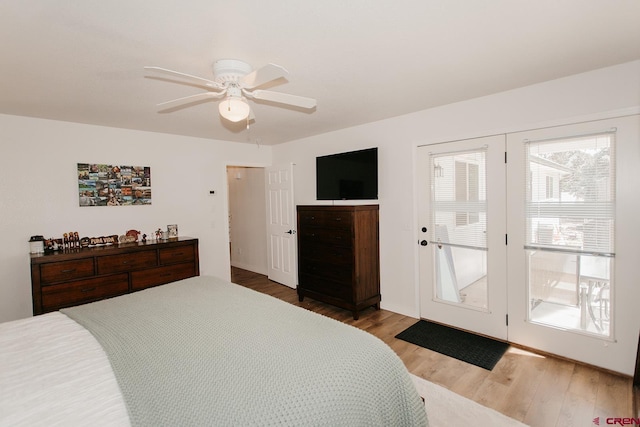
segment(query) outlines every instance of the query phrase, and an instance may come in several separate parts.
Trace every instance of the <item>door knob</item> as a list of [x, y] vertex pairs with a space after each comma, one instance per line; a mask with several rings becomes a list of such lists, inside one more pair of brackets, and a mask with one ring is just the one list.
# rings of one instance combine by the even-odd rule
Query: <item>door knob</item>
[[425, 240], [421, 240], [420, 243], [421, 246], [427, 246], [428, 244], [429, 243]]
[[296, 234], [296, 231], [294, 230], [289, 230], [285, 233], [293, 235], [294, 234]]

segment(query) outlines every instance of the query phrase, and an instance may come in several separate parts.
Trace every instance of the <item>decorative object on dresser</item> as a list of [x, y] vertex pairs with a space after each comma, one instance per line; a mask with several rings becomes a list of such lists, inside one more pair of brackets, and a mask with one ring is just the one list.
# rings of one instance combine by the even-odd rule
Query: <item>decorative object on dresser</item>
[[298, 268], [299, 274], [297, 291], [300, 302], [307, 296], [352, 311], [354, 319], [358, 319], [360, 310], [372, 306], [378, 309], [381, 299], [379, 277], [379, 212], [378, 205], [359, 205], [355, 206], [297, 206], [298, 243]]
[[[52, 238], [44, 240], [44, 252], [61, 251], [68, 251], [91, 246], [106, 245], [111, 245], [120, 243], [133, 242], [137, 241], [137, 236], [140, 232], [133, 230], [129, 230], [126, 236], [113, 235], [96, 237], [84, 237], [80, 238], [78, 232], [74, 232], [64, 233], [62, 238]], [[133, 236], [129, 233], [138, 233]], [[34, 236], [38, 238], [42, 236]]]
[[42, 235], [34, 235], [36, 236], [31, 236], [29, 241], [30, 249], [30, 253], [41, 253], [45, 252], [44, 239]]
[[63, 252], [39, 254], [31, 254], [32, 299], [34, 315], [55, 311], [62, 308], [99, 300], [199, 275], [198, 239], [183, 237], [164, 241], [153, 241], [84, 248]]

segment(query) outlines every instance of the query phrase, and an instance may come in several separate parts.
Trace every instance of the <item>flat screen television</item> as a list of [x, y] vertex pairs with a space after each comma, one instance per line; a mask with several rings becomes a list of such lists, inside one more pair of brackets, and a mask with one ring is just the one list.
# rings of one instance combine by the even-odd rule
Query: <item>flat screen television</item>
[[316, 157], [316, 188], [317, 200], [345, 200], [378, 199], [378, 152], [377, 147], [368, 149]]

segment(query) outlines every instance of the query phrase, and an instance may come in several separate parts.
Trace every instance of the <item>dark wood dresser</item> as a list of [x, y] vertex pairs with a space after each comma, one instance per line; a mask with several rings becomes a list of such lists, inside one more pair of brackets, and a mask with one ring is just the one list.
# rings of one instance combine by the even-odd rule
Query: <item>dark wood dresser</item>
[[298, 281], [297, 291], [300, 302], [307, 296], [352, 311], [354, 319], [358, 319], [359, 311], [372, 305], [378, 310], [381, 299], [379, 273], [379, 211], [377, 205], [362, 205], [358, 206], [297, 206], [298, 245]]
[[190, 277], [199, 275], [198, 239], [181, 237], [162, 241], [139, 242], [69, 250], [51, 253], [31, 255], [32, 298], [34, 316], [62, 308], [86, 303], [120, 295]]

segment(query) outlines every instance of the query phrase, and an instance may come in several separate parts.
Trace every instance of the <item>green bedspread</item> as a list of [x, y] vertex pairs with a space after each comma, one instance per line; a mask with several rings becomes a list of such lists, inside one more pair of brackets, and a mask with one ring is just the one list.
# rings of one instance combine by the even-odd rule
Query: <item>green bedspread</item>
[[402, 362], [388, 346], [371, 334], [254, 291], [211, 277], [201, 276], [111, 299], [67, 309], [61, 311], [91, 331], [106, 351], [125, 399], [132, 425], [156, 426], [255, 425], [416, 426], [427, 424], [424, 407]]

